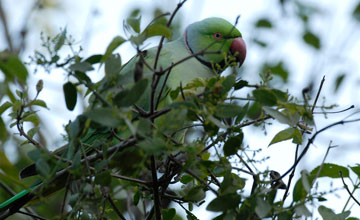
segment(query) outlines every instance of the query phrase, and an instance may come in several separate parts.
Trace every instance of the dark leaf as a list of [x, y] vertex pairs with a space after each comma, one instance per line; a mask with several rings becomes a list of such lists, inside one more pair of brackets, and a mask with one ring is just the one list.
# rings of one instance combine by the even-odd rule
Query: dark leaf
[[266, 106], [272, 106], [277, 104], [277, 98], [276, 96], [271, 90], [265, 89], [260, 88], [253, 91], [253, 94], [256, 101]]
[[26, 68], [19, 58], [17, 56], [6, 51], [2, 51], [4, 52], [0, 52], [0, 70], [5, 74], [6, 78], [7, 81], [12, 80], [15, 78], [20, 79], [18, 80], [22, 83], [26, 83], [27, 75], [28, 77], [28, 72]]
[[122, 124], [122, 121], [118, 118], [118, 114], [114, 109], [108, 108], [96, 108], [86, 112], [87, 113], [83, 114], [93, 121], [108, 127], [116, 127]]
[[55, 42], [53, 43], [55, 43], [54, 50], [57, 51], [64, 45], [66, 37], [66, 27], [61, 33], [57, 35], [55, 39], [54, 38]]
[[164, 209], [162, 210], [163, 220], [170, 220], [174, 219], [174, 218], [176, 214], [176, 210], [173, 208], [169, 208], [171, 209]]
[[238, 90], [248, 85], [248, 82], [244, 80], [239, 80], [241, 81], [236, 82], [234, 86], [234, 90]]
[[51, 170], [48, 164], [45, 159], [41, 158], [40, 158], [35, 162], [36, 166], [36, 169], [39, 173], [41, 175], [44, 177], [46, 177], [50, 174]]
[[262, 114], [262, 105], [258, 102], [254, 102], [250, 107], [247, 112], [247, 114], [249, 118], [254, 120], [259, 118]]
[[166, 151], [166, 144], [162, 139], [158, 138], [154, 138], [152, 139], [148, 138], [138, 143], [138, 146], [149, 155], [159, 155], [164, 152]]
[[92, 64], [100, 63], [101, 60], [103, 56], [104, 55], [98, 54], [94, 55], [93, 55], [84, 60], [84, 62], [86, 62]]
[[226, 103], [217, 105], [215, 111], [215, 115], [220, 118], [231, 118], [240, 115], [242, 115], [245, 109], [242, 107], [237, 105], [231, 104], [224, 104]]
[[292, 139], [293, 139], [293, 142], [297, 144], [301, 144], [302, 142], [302, 135], [300, 131], [296, 128], [288, 128], [284, 130], [283, 130], [276, 134], [270, 143], [269, 146], [276, 143], [287, 140]]
[[0, 115], [9, 108], [12, 107], [13, 104], [7, 101], [3, 103], [0, 107]]
[[76, 88], [74, 84], [70, 82], [68, 82], [63, 85], [63, 89], [65, 97], [66, 105], [68, 109], [72, 111], [75, 107], [77, 100], [77, 92]]
[[114, 100], [115, 104], [120, 107], [125, 107], [130, 106], [134, 104], [141, 98], [145, 91], [147, 87], [148, 81], [148, 79], [143, 79], [139, 81], [130, 89], [132, 90], [124, 90], [115, 95]]
[[[335, 178], [339, 178], [341, 177], [339, 173], [341, 170], [343, 177], [349, 177], [349, 171], [347, 167], [342, 166], [330, 163], [325, 163], [321, 166], [319, 166], [312, 170], [311, 173], [312, 176], [318, 175], [318, 177], [326, 177]], [[320, 173], [318, 173], [320, 167], [321, 169]]]
[[255, 211], [257, 215], [261, 218], [263, 218], [267, 217], [267, 216], [270, 211], [272, 207], [270, 205], [267, 201], [260, 197], [257, 197], [256, 200], [256, 204]]
[[73, 71], [87, 72], [88, 71], [94, 70], [94, 69], [90, 63], [83, 61], [85, 62], [81, 62], [70, 65], [69, 69]]
[[118, 74], [120, 71], [122, 66], [121, 65], [121, 58], [119, 54], [112, 54], [105, 62], [105, 72], [106, 76], [110, 76]]
[[335, 214], [332, 210], [324, 206], [320, 206], [318, 209], [318, 211], [324, 220], [344, 220], [350, 215], [350, 211], [347, 211], [339, 214]]
[[303, 38], [304, 42], [313, 47], [316, 49], [320, 49], [321, 45], [319, 37], [317, 36], [313, 33], [308, 30], [304, 33]]
[[360, 1], [356, 6], [353, 12], [353, 16], [359, 23], [360, 21]]
[[194, 178], [190, 175], [183, 175], [180, 180], [181, 183], [186, 184], [194, 180]]
[[163, 36], [170, 40], [172, 33], [170, 28], [164, 25], [157, 23], [156, 23], [147, 27], [144, 31], [146, 38], [149, 38], [155, 36]]
[[259, 28], [272, 28], [273, 26], [270, 20], [266, 18], [261, 18], [263, 19], [259, 19], [256, 23], [255, 26]]
[[139, 16], [132, 16], [126, 19], [126, 23], [137, 33], [141, 32], [140, 31], [140, 25], [141, 17]]
[[229, 137], [228, 140], [225, 142], [224, 147], [224, 152], [225, 156], [230, 156], [236, 154], [239, 149], [240, 149], [243, 139], [243, 133], [238, 134], [240, 135]]
[[232, 194], [228, 194], [219, 196], [210, 202], [206, 209], [210, 211], [219, 212], [224, 212], [230, 209], [234, 209], [238, 207], [239, 207], [240, 200], [241, 198], [239, 194], [234, 193]]
[[111, 182], [111, 176], [109, 171], [104, 171], [106, 172], [103, 172], [95, 176], [95, 184], [98, 184], [102, 186], [109, 186]]
[[109, 58], [113, 51], [123, 43], [126, 41], [125, 39], [120, 36], [115, 36], [117, 37], [114, 37], [110, 44], [108, 46], [105, 53], [102, 58], [101, 61], [102, 62], [104, 62]]
[[196, 186], [194, 187], [188, 191], [188, 192], [184, 197], [184, 199], [190, 201], [194, 202], [198, 202], [204, 199], [205, 197], [205, 193], [202, 186]]
[[344, 79], [346, 75], [345, 73], [338, 75], [335, 81], [335, 87], [334, 92], [337, 92]]

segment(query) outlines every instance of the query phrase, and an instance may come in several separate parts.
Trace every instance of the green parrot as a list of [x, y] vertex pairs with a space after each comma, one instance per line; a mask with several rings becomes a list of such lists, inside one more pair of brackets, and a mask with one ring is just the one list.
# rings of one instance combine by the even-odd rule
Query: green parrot
[[[159, 57], [156, 70], [166, 70], [167, 76], [166, 82], [162, 76], [156, 92], [159, 93], [161, 85], [165, 85], [163, 89], [174, 90], [181, 86], [185, 86], [197, 78], [208, 79], [220, 73], [229, 65], [228, 60], [229, 56], [234, 57], [233, 63], [242, 65], [246, 56], [246, 47], [240, 31], [227, 21], [221, 18], [212, 17], [192, 24], [187, 27], [183, 36], [174, 41], [163, 44]], [[130, 61], [123, 65], [119, 73], [115, 78], [105, 76], [100, 82], [97, 92], [105, 97], [119, 90], [119, 85], [131, 85], [140, 79], [146, 78], [150, 79], [154, 73], [153, 69], [158, 48], [154, 47], [144, 51], [131, 59]], [[21, 208], [32, 200], [36, 199], [41, 187], [42, 196], [48, 195], [64, 187], [66, 183], [66, 174], [64, 166], [56, 180], [52, 180], [54, 184], [50, 187], [48, 182], [44, 183], [38, 182], [28, 189], [22, 191], [6, 201], [0, 204], [0, 220], [15, 213]], [[144, 111], [149, 111], [150, 107], [150, 92], [151, 88], [149, 85], [141, 98], [137, 102], [137, 106], [141, 107]], [[105, 139], [111, 136], [108, 131], [99, 132], [95, 131], [82, 139], [82, 142], [91, 144], [100, 137]], [[32, 176], [37, 174], [36, 165], [32, 164], [19, 173], [21, 178]], [[138, 67], [140, 62], [141, 70], [137, 71]], [[170, 102], [165, 102], [166, 106]], [[57, 151], [60, 153], [63, 149]]]

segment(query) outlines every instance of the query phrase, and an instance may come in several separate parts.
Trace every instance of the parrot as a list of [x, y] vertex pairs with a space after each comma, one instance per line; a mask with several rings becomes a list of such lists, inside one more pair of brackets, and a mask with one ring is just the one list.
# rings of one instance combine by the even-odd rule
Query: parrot
[[[119, 72], [116, 76], [109, 77], [105, 75], [103, 79], [99, 82], [98, 92], [105, 97], [109, 94], [112, 94], [119, 89], [119, 85], [131, 85], [144, 78], [150, 80], [154, 73], [153, 68], [157, 59], [157, 70], [167, 70], [168, 75], [165, 82], [162, 76], [156, 91], [158, 94], [162, 84], [168, 90], [174, 90], [180, 87], [185, 86], [197, 78], [204, 79], [208, 79], [218, 75], [228, 66], [227, 59], [230, 55], [235, 58], [234, 63], [242, 66], [246, 57], [246, 46], [241, 33], [235, 26], [223, 18], [216, 17], [212, 17], [190, 24], [185, 30], [183, 36], [176, 40], [164, 43], [158, 56], [158, 47], [154, 47], [143, 51], [132, 58], [122, 66]], [[47, 195], [65, 186], [66, 172], [63, 172], [59, 177], [62, 181], [57, 180], [56, 186], [46, 188], [46, 183], [37, 182], [29, 188], [22, 191], [6, 201], [0, 204], [0, 220], [15, 213], [21, 208], [37, 197], [36, 193], [42, 188], [41, 192]], [[140, 107], [145, 111], [150, 111], [150, 94], [151, 86], [147, 86], [146, 90], [136, 105]], [[36, 165], [32, 164], [21, 171], [20, 176], [22, 178], [37, 175]], [[90, 144], [97, 140], [97, 136], [93, 133], [86, 136], [82, 141]], [[105, 132], [99, 132], [102, 138], [107, 138]], [[215, 53], [206, 53], [210, 51]]]

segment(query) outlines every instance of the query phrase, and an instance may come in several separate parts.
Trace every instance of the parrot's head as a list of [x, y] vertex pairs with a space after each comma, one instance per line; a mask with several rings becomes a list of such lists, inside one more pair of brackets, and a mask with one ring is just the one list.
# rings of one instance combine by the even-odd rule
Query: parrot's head
[[[213, 68], [215, 63], [223, 69], [228, 63], [229, 59], [227, 59], [229, 56], [235, 58], [235, 61], [241, 66], [245, 60], [246, 54], [246, 45], [239, 30], [227, 21], [221, 18], [212, 17], [192, 24], [188, 26], [185, 32], [185, 43], [192, 54], [199, 53], [206, 50], [206, 52], [195, 57], [201, 62], [211, 68]], [[220, 52], [218, 53], [211, 53], [213, 52]]]

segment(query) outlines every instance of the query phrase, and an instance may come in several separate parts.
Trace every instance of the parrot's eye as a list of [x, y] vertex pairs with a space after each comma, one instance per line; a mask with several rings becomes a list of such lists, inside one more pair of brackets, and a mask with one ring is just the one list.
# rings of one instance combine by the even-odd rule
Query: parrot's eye
[[216, 40], [221, 40], [223, 36], [222, 35], [220, 32], [217, 32], [213, 34], [213, 38]]

